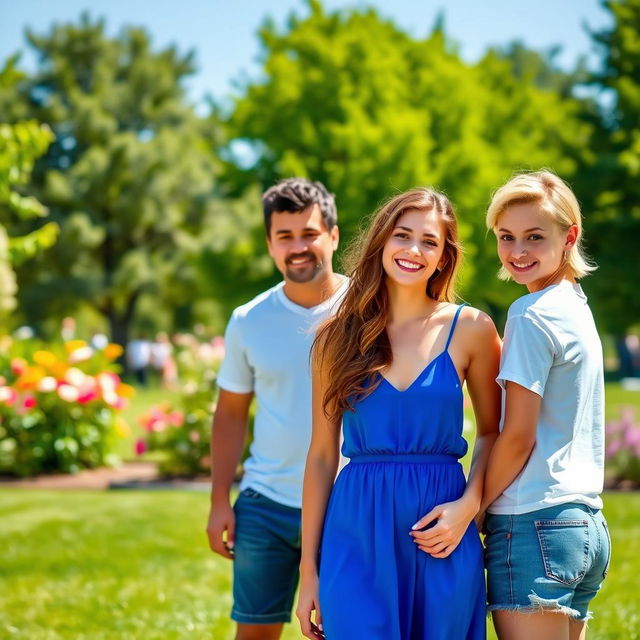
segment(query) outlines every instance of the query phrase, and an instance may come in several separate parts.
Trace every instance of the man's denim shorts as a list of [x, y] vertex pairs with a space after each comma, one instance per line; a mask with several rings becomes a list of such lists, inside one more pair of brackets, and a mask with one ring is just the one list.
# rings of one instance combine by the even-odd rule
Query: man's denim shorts
[[233, 595], [234, 599], [231, 618], [239, 623], [262, 624], [289, 622], [299, 575], [301, 510], [278, 503], [249, 488], [240, 493], [234, 507], [236, 518], [235, 556], [233, 563]]
[[586, 621], [591, 617], [587, 607], [599, 590], [608, 570], [610, 559], [610, 539], [606, 522], [600, 511], [579, 503], [569, 503], [518, 515], [503, 515], [487, 514], [485, 523], [489, 610], [512, 610], [526, 612], [542, 610], [563, 613], [573, 618]]

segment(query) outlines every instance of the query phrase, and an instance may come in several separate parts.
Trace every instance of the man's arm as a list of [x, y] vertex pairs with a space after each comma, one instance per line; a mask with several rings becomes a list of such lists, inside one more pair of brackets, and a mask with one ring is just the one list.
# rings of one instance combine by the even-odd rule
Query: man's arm
[[225, 557], [232, 558], [235, 535], [235, 516], [229, 500], [229, 494], [244, 447], [249, 409], [254, 393], [234, 393], [221, 388], [212, 426], [211, 451], [212, 486], [211, 495], [211, 507], [207, 527], [207, 533], [211, 550]]

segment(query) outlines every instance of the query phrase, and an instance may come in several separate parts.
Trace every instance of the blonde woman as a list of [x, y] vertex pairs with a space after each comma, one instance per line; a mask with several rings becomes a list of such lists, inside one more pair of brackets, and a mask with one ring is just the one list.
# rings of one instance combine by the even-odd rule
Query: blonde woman
[[509, 308], [498, 381], [504, 392], [503, 427], [491, 454], [485, 481], [483, 508], [487, 507], [486, 530], [489, 605], [500, 640], [584, 640], [589, 603], [600, 587], [609, 566], [610, 544], [600, 496], [603, 487], [604, 401], [602, 349], [587, 299], [577, 281], [593, 270], [581, 251], [582, 227], [579, 205], [569, 186], [548, 170], [518, 175], [496, 191], [487, 213], [487, 226], [495, 232], [503, 278], [511, 278], [529, 290]]

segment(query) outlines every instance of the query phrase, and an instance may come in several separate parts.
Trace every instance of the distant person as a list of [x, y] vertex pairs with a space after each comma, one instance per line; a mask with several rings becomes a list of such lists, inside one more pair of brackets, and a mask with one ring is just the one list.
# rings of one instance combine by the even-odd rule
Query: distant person
[[147, 379], [148, 369], [150, 365], [151, 349], [150, 341], [143, 337], [139, 337], [132, 340], [127, 344], [126, 351], [126, 358], [128, 366], [139, 384], [144, 387], [147, 386]]
[[[278, 640], [285, 622], [290, 621], [300, 559], [300, 519], [302, 476], [311, 433], [311, 384], [308, 358], [316, 326], [332, 312], [345, 290], [347, 279], [333, 272], [332, 257], [339, 240], [334, 196], [320, 183], [294, 177], [278, 183], [262, 195], [268, 252], [285, 280], [234, 311], [226, 329], [224, 358], [218, 377], [220, 393], [213, 423], [211, 508], [207, 528], [211, 550], [233, 561], [233, 605], [231, 616], [237, 623], [237, 640]], [[237, 501], [232, 509], [229, 495], [245, 442], [250, 405], [255, 395], [257, 402], [253, 437]]]
[[159, 375], [162, 388], [167, 389], [171, 389], [175, 387], [177, 380], [177, 371], [175, 359], [173, 353], [173, 347], [166, 332], [158, 332], [154, 341], [150, 346], [150, 362], [151, 366]]
[[604, 393], [602, 345], [585, 295], [577, 281], [594, 269], [583, 257], [581, 214], [577, 200], [568, 185], [550, 171], [519, 174], [497, 190], [487, 212], [487, 226], [495, 232], [503, 276], [525, 286], [529, 292], [515, 301], [509, 309], [498, 381], [504, 390], [503, 427], [490, 456], [485, 482], [486, 534], [489, 605], [499, 640], [585, 640], [589, 606], [607, 574], [610, 556], [610, 539], [602, 508], [604, 448]]
[[67, 316], [62, 319], [61, 328], [61, 337], [64, 342], [68, 342], [75, 339], [76, 335], [76, 320], [71, 316]]
[[631, 357], [631, 375], [636, 376], [640, 375], [640, 338], [635, 334], [630, 334], [625, 337], [626, 344]]

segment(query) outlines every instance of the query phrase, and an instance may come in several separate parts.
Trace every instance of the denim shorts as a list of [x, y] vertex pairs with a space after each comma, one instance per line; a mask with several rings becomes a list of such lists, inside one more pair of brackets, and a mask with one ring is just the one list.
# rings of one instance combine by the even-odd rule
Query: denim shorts
[[606, 522], [600, 511], [579, 503], [569, 503], [518, 515], [505, 515], [487, 514], [485, 524], [486, 536], [485, 540], [488, 587], [489, 610], [513, 610], [527, 612], [542, 610], [558, 612], [579, 620], [588, 620], [591, 616], [588, 610], [589, 604], [599, 590], [608, 570], [610, 559], [610, 539]]
[[263, 624], [290, 622], [293, 603], [299, 577], [301, 510], [280, 504], [247, 487], [240, 493], [234, 507], [236, 518], [236, 530], [233, 567], [233, 596], [234, 600], [231, 617], [236, 622], [250, 624]]

